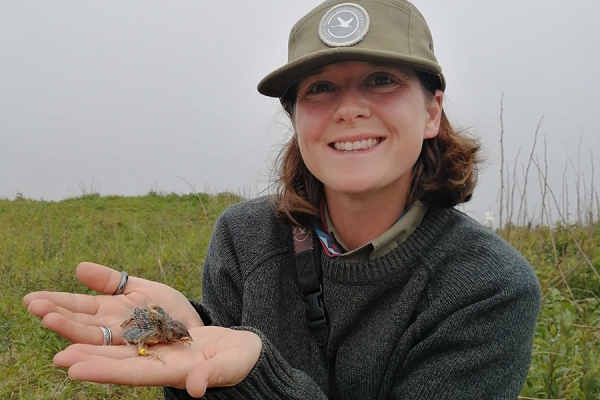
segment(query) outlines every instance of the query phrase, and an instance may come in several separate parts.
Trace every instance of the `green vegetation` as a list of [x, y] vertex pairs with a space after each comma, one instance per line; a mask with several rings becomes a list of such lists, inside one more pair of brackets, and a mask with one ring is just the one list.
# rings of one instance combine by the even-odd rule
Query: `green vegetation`
[[203, 259], [216, 219], [228, 205], [240, 201], [240, 197], [232, 194], [208, 195], [159, 195], [152, 193], [142, 197], [102, 197], [94, 193], [58, 202], [33, 201], [20, 197], [12, 201], [0, 199], [0, 278], [3, 283], [0, 296], [0, 399], [121, 399], [125, 398], [156, 399], [162, 391], [158, 388], [134, 388], [69, 381], [65, 371], [52, 366], [52, 356], [68, 343], [42, 326], [39, 320], [28, 313], [22, 303], [23, 296], [30, 291], [43, 290], [92, 293], [75, 279], [75, 266], [82, 261], [92, 261], [173, 286], [192, 298], [200, 298], [201, 274]]
[[542, 286], [543, 301], [534, 341], [534, 354], [528, 378], [519, 398], [568, 399], [586, 400], [600, 399], [600, 277], [600, 222], [590, 221], [586, 224], [558, 225], [553, 230], [545, 226], [527, 228], [508, 225], [499, 232], [528, 259], [535, 269]]
[[[0, 399], [115, 399], [128, 398], [153, 399], [160, 396], [160, 388], [134, 388], [69, 381], [65, 371], [52, 366], [52, 356], [68, 344], [43, 326], [22, 307], [22, 297], [28, 292], [41, 289], [75, 292], [88, 292], [74, 277], [75, 266], [81, 261], [93, 261], [176, 287], [189, 297], [200, 298], [201, 274], [203, 259], [214, 223], [225, 207], [242, 199], [234, 195], [158, 195], [152, 193], [142, 197], [101, 196], [92, 194], [59, 202], [32, 201], [21, 197], [14, 200], [0, 200], [0, 277], [3, 281], [0, 305]], [[600, 399], [600, 275], [600, 224], [597, 219], [575, 224], [561, 224], [553, 228], [505, 225], [499, 232], [528, 258], [535, 268], [543, 288], [544, 302], [535, 338], [533, 359], [530, 374], [520, 398], [569, 399]]]

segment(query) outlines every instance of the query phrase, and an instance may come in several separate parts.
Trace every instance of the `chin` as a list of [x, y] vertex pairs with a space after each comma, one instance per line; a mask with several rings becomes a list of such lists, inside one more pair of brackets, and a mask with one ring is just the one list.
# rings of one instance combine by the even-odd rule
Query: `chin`
[[392, 178], [382, 179], [381, 177], [378, 179], [366, 176], [359, 180], [355, 175], [352, 179], [343, 180], [337, 179], [334, 183], [329, 185], [325, 183], [326, 191], [342, 195], [360, 197], [372, 195], [398, 196], [401, 197], [407, 193], [410, 185], [410, 176], [404, 177], [407, 179], [397, 178]]
[[348, 195], [363, 195], [377, 190], [377, 188], [372, 185], [366, 184], [362, 182], [351, 182], [340, 184], [339, 182], [334, 185], [327, 185], [328, 189], [336, 193]]

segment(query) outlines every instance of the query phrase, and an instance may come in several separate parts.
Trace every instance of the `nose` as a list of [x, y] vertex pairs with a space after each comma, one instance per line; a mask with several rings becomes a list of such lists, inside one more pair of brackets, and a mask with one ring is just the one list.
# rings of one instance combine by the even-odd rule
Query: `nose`
[[354, 90], [349, 89], [345, 90], [340, 90], [337, 100], [338, 103], [333, 115], [334, 121], [340, 123], [346, 122], [347, 123], [351, 123], [358, 119], [368, 118], [371, 114], [368, 102], [361, 93], [360, 90]]

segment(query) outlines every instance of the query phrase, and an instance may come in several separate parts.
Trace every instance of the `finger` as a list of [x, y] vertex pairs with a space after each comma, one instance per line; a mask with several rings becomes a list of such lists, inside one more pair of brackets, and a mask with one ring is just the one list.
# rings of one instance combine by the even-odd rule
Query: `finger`
[[[117, 289], [121, 280], [121, 272], [115, 270], [111, 268], [97, 264], [88, 262], [81, 262], [76, 269], [76, 275], [79, 281], [93, 290], [107, 294], [113, 294]], [[124, 293], [127, 293], [127, 285], [126, 285]]]
[[32, 314], [40, 318], [51, 312], [58, 312], [58, 307], [53, 302], [46, 299], [42, 297], [38, 298], [34, 298], [30, 295], [39, 294], [37, 293], [31, 293], [27, 296], [31, 297], [27, 299], [27, 302], [24, 298], [24, 303], [27, 307], [28, 311]]
[[[50, 301], [66, 308], [66, 306], [71, 306], [70, 309], [74, 303], [80, 306], [84, 304], [85, 298], [92, 297], [92, 301], [94, 297], [85, 295], [68, 293], [62, 292], [40, 291], [36, 291], [27, 294], [23, 299], [24, 305], [28, 307], [33, 301], [42, 299]], [[95, 306], [93, 302], [91, 306]], [[82, 298], [73, 297], [78, 296]]]
[[60, 314], [74, 322], [78, 322], [85, 325], [96, 325], [102, 324], [107, 325], [113, 323], [111, 322], [102, 320], [102, 318], [95, 315], [84, 313], [79, 313], [73, 312], [63, 307], [58, 306], [54, 303], [45, 299], [38, 299], [31, 302], [28, 307], [28, 311], [32, 314], [41, 318], [50, 313], [56, 313]]
[[42, 292], [36, 291], [38, 292], [33, 292], [29, 293], [23, 297], [23, 303], [27, 308], [31, 302], [39, 298], [43, 298], [43, 293], [49, 293], [47, 292]]
[[168, 368], [167, 365], [157, 360], [150, 359], [146, 357], [130, 357], [122, 359], [114, 359], [97, 355], [81, 353], [76, 355], [72, 355], [73, 359], [80, 358], [81, 360], [71, 365], [68, 372], [69, 378], [76, 380], [82, 380], [100, 383], [111, 383], [123, 385], [138, 386], [170, 386], [184, 388], [185, 374], [179, 374], [183, 378], [178, 378], [178, 368]]
[[124, 360], [115, 360], [97, 356], [89, 356], [88, 360], [77, 363], [70, 367], [68, 373], [69, 378], [76, 380], [82, 380], [100, 383], [108, 383], [133, 386], [176, 386], [168, 380], [172, 374], [167, 369], [160, 361], [137, 357]]
[[103, 357], [118, 360], [125, 360], [123, 359], [138, 357], [136, 349], [134, 346], [128, 346], [124, 345], [118, 346], [98, 346], [86, 344], [73, 344], [55, 355], [53, 359], [54, 364], [59, 367], [69, 367], [79, 362], [86, 361], [91, 361], [93, 356]]
[[59, 308], [72, 313], [76, 313], [93, 315], [97, 312], [99, 305], [98, 303], [99, 297], [86, 295], [57, 292], [39, 292], [30, 294], [35, 295], [28, 299], [28, 311], [37, 316], [41, 317], [49, 312], [58, 312]]
[[[97, 326], [89, 326], [72, 320], [59, 313], [48, 313], [42, 319], [42, 324], [47, 328], [52, 330], [62, 337], [72, 343], [78, 343], [98, 345], [103, 344], [104, 336], [102, 330]], [[111, 329], [112, 335], [112, 344], [120, 344], [124, 343], [121, 334], [122, 330], [118, 324], [108, 324], [104, 325]]]

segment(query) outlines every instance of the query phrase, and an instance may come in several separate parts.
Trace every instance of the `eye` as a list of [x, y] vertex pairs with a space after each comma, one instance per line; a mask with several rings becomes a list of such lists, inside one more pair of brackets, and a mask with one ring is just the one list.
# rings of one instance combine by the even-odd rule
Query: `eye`
[[394, 82], [388, 75], [384, 74], [380, 74], [373, 76], [370, 81], [370, 84], [374, 86], [383, 86], [393, 84]]
[[333, 89], [331, 85], [327, 83], [322, 82], [318, 82], [314, 84], [309, 88], [308, 93], [318, 93], [330, 91]]

